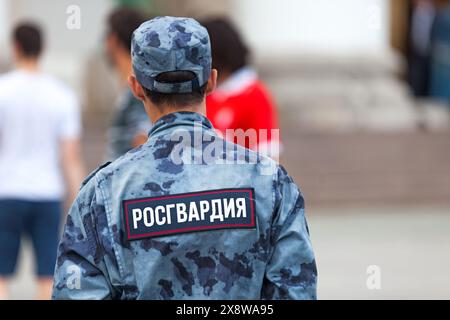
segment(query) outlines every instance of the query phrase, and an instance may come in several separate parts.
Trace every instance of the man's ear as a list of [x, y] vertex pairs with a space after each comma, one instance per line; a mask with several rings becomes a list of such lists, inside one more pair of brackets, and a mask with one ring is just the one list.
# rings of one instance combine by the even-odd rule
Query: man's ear
[[11, 50], [14, 59], [17, 60], [21, 58], [22, 56], [22, 51], [21, 47], [17, 41], [14, 41], [12, 47], [12, 52]]
[[112, 33], [107, 34], [106, 39], [106, 45], [109, 51], [110, 49], [111, 53], [114, 53], [119, 50], [123, 50], [122, 46], [118, 37], [116, 34], [111, 32]]
[[217, 69], [212, 69], [211, 72], [211, 74], [208, 80], [206, 90], [206, 95], [207, 95], [213, 92], [215, 89], [217, 85], [217, 78], [218, 74]]
[[146, 98], [145, 93], [142, 87], [139, 83], [134, 75], [130, 75], [128, 78], [128, 83], [130, 88], [132, 92], [135, 97], [143, 102], [144, 102]]

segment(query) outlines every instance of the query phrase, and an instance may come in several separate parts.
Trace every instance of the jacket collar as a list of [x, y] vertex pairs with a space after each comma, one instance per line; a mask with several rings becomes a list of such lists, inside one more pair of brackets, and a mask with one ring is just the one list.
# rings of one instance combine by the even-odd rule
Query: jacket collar
[[246, 90], [249, 86], [253, 84], [258, 80], [258, 76], [256, 72], [253, 68], [247, 66], [239, 69], [232, 73], [223, 83], [218, 86], [214, 92], [215, 95], [219, 95], [224, 97], [228, 97], [232, 96], [237, 95]]
[[156, 121], [149, 132], [148, 136], [150, 137], [156, 134], [177, 126], [193, 126], [200, 127], [207, 130], [214, 130], [212, 123], [204, 116], [198, 113], [192, 112], [182, 111], [168, 114], [162, 117]]

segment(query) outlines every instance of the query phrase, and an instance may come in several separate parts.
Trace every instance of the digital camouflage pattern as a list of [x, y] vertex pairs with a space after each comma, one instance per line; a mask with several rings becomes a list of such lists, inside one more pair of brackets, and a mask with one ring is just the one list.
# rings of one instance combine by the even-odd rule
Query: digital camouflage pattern
[[117, 112], [114, 118], [112, 125], [108, 130], [108, 137], [107, 158], [111, 161], [116, 159], [127, 152], [133, 149], [133, 141], [136, 136], [140, 134], [147, 134], [151, 127], [151, 123], [145, 111], [144, 105], [141, 101], [134, 97], [130, 89], [127, 89], [122, 96], [119, 101]]
[[[305, 216], [303, 196], [296, 185], [283, 168], [270, 159], [221, 139], [215, 132], [209, 120], [197, 113], [181, 112], [167, 115], [157, 121], [151, 130], [147, 142], [94, 173], [88, 178], [71, 208], [59, 247], [54, 280], [53, 299], [316, 299], [317, 270]], [[218, 189], [225, 188], [254, 188], [256, 219], [256, 229], [229, 229], [188, 233], [130, 241], [126, 240], [122, 208], [122, 200]], [[174, 134], [181, 131], [187, 132], [193, 136], [199, 132], [204, 136], [199, 143], [193, 140], [184, 146], [183, 152], [191, 151], [195, 154], [203, 153], [213, 143], [224, 146], [223, 152], [213, 151], [216, 162], [179, 163], [172, 160], [174, 151], [179, 144], [184, 142], [173, 139]], [[225, 159], [233, 159], [233, 164], [219, 162]]]
[[[212, 60], [209, 36], [207, 30], [195, 20], [191, 18], [166, 17], [158, 17], [143, 23], [139, 28], [134, 31], [132, 40], [131, 51], [133, 67], [136, 77], [140, 84], [152, 91], [167, 93], [187, 93], [205, 84], [210, 77]], [[197, 76], [193, 80], [180, 83], [164, 83], [156, 81], [156, 77], [161, 73], [172, 71], [191, 71]]]

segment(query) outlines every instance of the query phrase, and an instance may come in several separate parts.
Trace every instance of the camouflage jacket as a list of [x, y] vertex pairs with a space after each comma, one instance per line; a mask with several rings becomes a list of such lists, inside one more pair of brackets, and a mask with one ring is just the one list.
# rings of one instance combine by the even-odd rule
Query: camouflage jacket
[[[155, 123], [145, 144], [129, 152], [112, 163], [99, 169], [86, 179], [69, 213], [59, 248], [54, 280], [53, 299], [316, 299], [317, 270], [304, 211], [304, 199], [297, 186], [282, 167], [270, 159], [223, 140], [216, 135], [209, 120], [197, 113], [179, 112], [164, 116]], [[179, 138], [184, 133], [186, 140], [197, 135], [197, 140], [186, 142]], [[208, 153], [215, 161], [200, 156]], [[187, 154], [196, 155], [195, 161]], [[181, 154], [182, 161], [176, 157]]]
[[135, 98], [130, 89], [127, 89], [120, 98], [119, 100], [117, 113], [115, 114], [113, 122], [107, 133], [108, 142], [107, 151], [107, 159], [113, 161], [133, 148], [133, 139], [138, 135], [147, 133], [151, 127], [151, 123], [146, 113], [142, 102]]

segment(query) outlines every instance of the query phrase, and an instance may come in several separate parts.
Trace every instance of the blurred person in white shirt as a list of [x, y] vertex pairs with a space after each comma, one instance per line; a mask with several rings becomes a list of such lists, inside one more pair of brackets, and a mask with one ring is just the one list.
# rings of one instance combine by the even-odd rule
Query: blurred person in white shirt
[[80, 145], [81, 126], [79, 105], [75, 95], [70, 89], [56, 79], [39, 71], [39, 60], [43, 47], [42, 35], [39, 27], [31, 23], [17, 25], [13, 32], [12, 39], [15, 70], [0, 76], [0, 299], [8, 298], [8, 279], [14, 274], [22, 235], [26, 235], [31, 239], [35, 253], [38, 290], [37, 299], [46, 299], [50, 297], [55, 263], [63, 199], [66, 195], [73, 199], [84, 176], [84, 170], [81, 158]]

